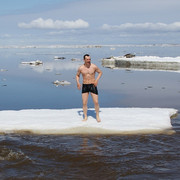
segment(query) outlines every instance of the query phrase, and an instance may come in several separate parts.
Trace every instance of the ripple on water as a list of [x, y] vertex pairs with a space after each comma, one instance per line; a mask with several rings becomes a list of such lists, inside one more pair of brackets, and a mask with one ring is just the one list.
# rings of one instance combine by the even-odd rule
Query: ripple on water
[[173, 179], [178, 177], [178, 157], [179, 159], [178, 145], [179, 133], [171, 135], [166, 135], [162, 134], [156, 135], [133, 135], [105, 136], [101, 135], [87, 136], [50, 136], [46, 135], [42, 136], [30, 135], [8, 135], [0, 140], [0, 173], [2, 171], [5, 178], [10, 178], [14, 177], [57, 179], [61, 177], [65, 179], [87, 179], [90, 177], [94, 179], [156, 179], [160, 178], [167, 179]]

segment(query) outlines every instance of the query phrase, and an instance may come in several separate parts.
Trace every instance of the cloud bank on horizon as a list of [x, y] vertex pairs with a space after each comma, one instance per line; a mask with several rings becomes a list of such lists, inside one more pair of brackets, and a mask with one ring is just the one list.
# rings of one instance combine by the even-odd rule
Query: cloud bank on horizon
[[162, 23], [151, 23], [145, 22], [147, 23], [127, 23], [119, 25], [111, 25], [105, 24], [101, 27], [106, 30], [111, 30], [128, 31], [134, 31], [134, 30], [138, 32], [144, 31], [151, 32], [149, 31], [166, 32], [180, 32], [180, 22], [175, 22], [170, 24]]
[[[104, 24], [102, 25], [102, 29], [107, 30], [111, 30], [128, 31], [136, 31], [141, 33], [141, 31], [145, 31], [150, 32], [150, 31], [165, 32], [180, 32], [180, 22], [175, 22], [170, 24], [162, 23], [152, 23], [146, 22], [144, 23], [128, 23], [117, 25], [112, 25]], [[80, 19], [73, 21], [67, 21], [48, 19], [39, 18], [34, 20], [33, 20], [29, 23], [23, 23], [25, 22], [18, 23], [18, 26], [21, 28], [28, 28], [47, 29], [74, 29], [87, 28], [89, 27], [89, 23], [81, 19]]]
[[72, 29], [87, 28], [89, 26], [88, 22], [85, 21], [81, 19], [79, 19], [75, 21], [69, 21], [55, 20], [55, 21], [51, 19], [50, 18], [45, 20], [43, 18], [39, 18], [34, 20], [29, 23], [25, 23], [23, 22], [18, 24], [19, 27], [22, 28], [32, 28], [49, 29]]
[[[93, 44], [110, 43], [112, 44], [123, 43], [180, 43], [180, 21], [179, 19], [180, 13], [179, 9], [180, 5], [180, 0], [142, 0], [144, 1], [136, 0], [90, 0], [92, 1], [84, 0], [38, 0], [40, 1], [32, 0], [27, 3], [22, 0], [7, 0], [2, 3], [0, 9], [0, 25], [1, 23], [0, 42], [5, 44], [10, 43], [14, 44], [19, 43], [38, 44], [38, 42], [49, 43], [61, 44], [64, 43], [81, 43], [89, 43]], [[143, 35], [143, 39], [139, 37]], [[139, 39], [137, 36], [138, 33]]]

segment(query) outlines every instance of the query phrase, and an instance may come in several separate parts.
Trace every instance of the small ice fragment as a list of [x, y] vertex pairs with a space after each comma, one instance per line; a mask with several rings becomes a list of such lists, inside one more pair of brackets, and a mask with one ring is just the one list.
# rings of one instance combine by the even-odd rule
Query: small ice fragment
[[9, 71], [7, 69], [0, 69], [1, 72]]
[[74, 58], [72, 58], [71, 61], [80, 61], [80, 59]]
[[54, 59], [65, 59], [65, 57], [54, 56]]
[[57, 80], [52, 83], [57, 86], [62, 85], [62, 86], [66, 85], [70, 85], [71, 83], [65, 80], [64, 82], [64, 80], [62, 81]]
[[43, 62], [39, 60], [36, 60], [36, 61], [22, 62], [20, 63], [23, 64], [35, 65], [39, 65], [43, 64]]

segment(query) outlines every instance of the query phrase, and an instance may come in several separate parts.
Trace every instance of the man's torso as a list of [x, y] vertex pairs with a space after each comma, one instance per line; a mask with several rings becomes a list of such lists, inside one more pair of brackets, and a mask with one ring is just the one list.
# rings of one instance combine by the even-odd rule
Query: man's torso
[[80, 69], [83, 77], [83, 84], [93, 84], [95, 82], [95, 78], [96, 66], [93, 64], [92, 63], [88, 69], [85, 65], [82, 65]]

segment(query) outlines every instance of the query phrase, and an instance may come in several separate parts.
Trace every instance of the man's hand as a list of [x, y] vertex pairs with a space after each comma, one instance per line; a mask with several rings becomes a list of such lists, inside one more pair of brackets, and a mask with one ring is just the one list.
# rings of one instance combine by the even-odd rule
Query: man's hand
[[80, 91], [81, 87], [81, 84], [79, 83], [77, 83], [77, 87]]
[[95, 79], [94, 86], [97, 87], [98, 83], [97, 79], [96, 81]]

